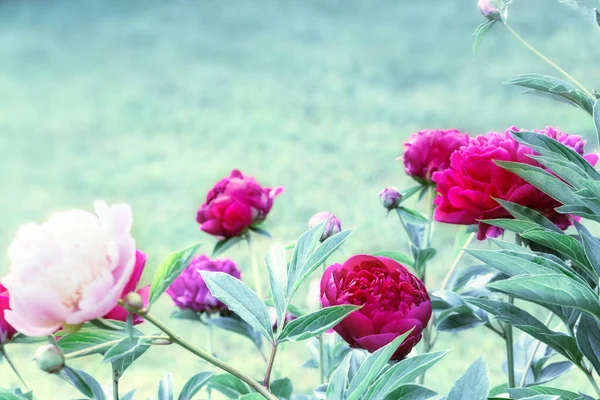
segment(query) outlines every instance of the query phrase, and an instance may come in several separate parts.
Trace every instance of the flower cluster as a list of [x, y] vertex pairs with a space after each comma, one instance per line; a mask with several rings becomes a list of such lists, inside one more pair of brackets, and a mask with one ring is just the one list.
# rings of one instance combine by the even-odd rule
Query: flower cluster
[[233, 170], [229, 176], [222, 179], [208, 192], [205, 203], [201, 205], [196, 218], [203, 231], [222, 238], [228, 238], [242, 235], [253, 225], [258, 224], [264, 220], [272, 207], [274, 198], [283, 192], [283, 188], [279, 187], [274, 188], [262, 187], [255, 178], [244, 174], [238, 170]]
[[[486, 135], [477, 137], [451, 155], [450, 167], [433, 175], [438, 195], [436, 199], [435, 221], [466, 225], [479, 224], [478, 237], [481, 241], [487, 237], [495, 237], [503, 232], [500, 228], [493, 227], [479, 221], [484, 219], [507, 218], [512, 216], [494, 199], [501, 199], [531, 208], [541, 213], [562, 229], [566, 229], [570, 224], [569, 216], [554, 211], [561, 204], [521, 178], [497, 165], [495, 161], [511, 161], [540, 166], [535, 160], [528, 156], [535, 152], [528, 147], [519, 143], [510, 135], [510, 131], [518, 131], [517, 127], [510, 127], [505, 133], [491, 132]], [[551, 127], [536, 132], [550, 137], [572, 148], [583, 155], [585, 142], [580, 136], [563, 133]], [[587, 155], [586, 159], [594, 165], [597, 160], [597, 155]]]

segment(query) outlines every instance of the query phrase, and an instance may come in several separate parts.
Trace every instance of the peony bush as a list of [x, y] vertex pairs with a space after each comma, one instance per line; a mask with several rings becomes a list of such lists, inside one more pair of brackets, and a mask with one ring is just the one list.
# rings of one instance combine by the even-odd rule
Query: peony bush
[[[526, 130], [512, 126], [503, 132], [468, 134], [456, 129], [426, 129], [413, 134], [403, 145], [403, 171], [418, 184], [402, 190], [389, 186], [378, 194], [386, 214], [397, 214], [406, 243], [401, 249], [370, 249], [370, 253], [345, 255], [345, 263], [329, 262], [353, 234], [329, 211], [317, 212], [307, 223], [309, 229], [293, 242], [274, 242], [261, 262], [252, 244], [256, 235], [270, 236], [265, 222], [283, 188], [262, 186], [257, 179], [236, 169], [209, 189], [195, 216], [201, 231], [217, 239], [213, 247], [199, 242], [169, 255], [155, 270], [151, 285], [138, 287], [148, 260], [132, 236], [133, 212], [129, 205], [95, 201], [93, 210], [70, 210], [51, 214], [45, 222], [24, 224], [7, 250], [11, 268], [0, 283], [0, 356], [20, 379], [20, 374], [9, 353], [15, 344], [28, 345], [40, 372], [54, 375], [77, 389], [85, 399], [136, 399], [136, 392], [121, 393], [119, 382], [147, 351], [162, 351], [166, 359], [175, 345], [207, 363], [192, 372], [180, 393], [173, 393], [171, 373], [158, 383], [158, 399], [242, 399], [415, 400], [435, 398], [454, 400], [521, 399], [542, 400], [559, 399], [588, 400], [600, 397], [600, 242], [590, 222], [600, 222], [600, 173], [594, 168], [599, 157], [580, 135], [565, 133], [554, 127]], [[476, 4], [485, 19], [475, 32], [475, 50], [494, 26], [502, 27], [556, 70], [560, 77], [532, 74], [520, 76], [507, 82], [566, 102], [587, 113], [600, 138], [600, 97], [520, 37], [508, 23], [508, 0], [481, 0]], [[470, 329], [488, 329], [504, 344], [505, 360], [500, 360], [505, 376], [501, 385], [492, 388], [485, 358], [476, 359], [445, 395], [436, 393], [435, 365], [445, 358], [461, 357], [460, 348], [452, 351], [435, 349], [439, 336]], [[254, 343], [257, 359], [264, 359], [264, 373], [254, 377], [213, 351], [213, 332], [235, 333]], [[306, 342], [306, 368], [319, 369], [319, 379], [307, 393], [297, 390], [293, 384], [304, 376], [280, 376], [278, 367], [287, 360], [283, 347], [289, 342]], [[166, 293], [172, 300], [172, 318], [186, 319], [209, 334], [207, 349], [193, 344], [194, 330], [177, 332], [154, 314], [154, 303]], [[71, 365], [73, 358], [103, 361], [112, 374], [112, 391], [108, 394], [92, 375]], [[0, 387], [0, 400], [47, 399], [49, 394], [30, 392], [22, 378], [20, 387]], [[432, 247], [436, 224], [449, 224], [456, 237], [455, 251]], [[238, 260], [216, 257], [244, 240], [248, 246], [250, 285]], [[590, 383], [576, 393], [552, 385], [552, 381], [566, 373], [583, 375]], [[430, 282], [431, 260], [438, 257], [446, 267], [443, 282]]]

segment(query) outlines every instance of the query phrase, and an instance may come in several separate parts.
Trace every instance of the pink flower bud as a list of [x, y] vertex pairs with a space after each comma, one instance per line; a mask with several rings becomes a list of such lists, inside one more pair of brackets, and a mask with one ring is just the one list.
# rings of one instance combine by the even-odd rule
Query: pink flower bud
[[212, 295], [201, 275], [201, 271], [223, 272], [241, 280], [241, 272], [233, 261], [228, 259], [220, 260], [212, 260], [205, 255], [199, 255], [194, 257], [188, 266], [183, 272], [170, 286], [167, 290], [167, 294], [171, 297], [179, 309], [190, 309], [200, 313], [217, 313], [221, 311], [227, 310], [227, 306]]
[[205, 203], [201, 205], [197, 213], [197, 222], [201, 224], [201, 229], [210, 234], [220, 237], [227, 238], [239, 236], [245, 233], [250, 226], [264, 221], [272, 207], [274, 198], [283, 192], [283, 187], [270, 188], [261, 186], [254, 177], [248, 176], [237, 170], [233, 170], [229, 176], [222, 179], [208, 192]]
[[365, 349], [373, 352], [390, 343], [396, 338], [412, 329], [412, 331], [392, 357], [393, 360], [400, 360], [407, 356], [413, 347], [421, 340], [422, 334], [432, 315], [432, 306], [426, 289], [422, 282], [399, 263], [389, 258], [366, 255], [355, 255], [342, 264], [333, 264], [326, 269], [321, 280], [321, 302], [324, 307], [346, 304], [360, 305], [362, 308], [353, 312], [333, 329], [352, 347]]
[[479, 9], [483, 15], [487, 18], [491, 20], [496, 20], [501, 21], [506, 10], [506, 6], [503, 0], [479, 0], [478, 5]]
[[308, 228], [310, 229], [326, 221], [328, 221], [325, 227], [321, 236], [320, 241], [322, 242], [341, 231], [341, 221], [333, 214], [327, 211], [326, 211], [315, 214], [311, 217], [308, 223]]
[[386, 209], [390, 211], [394, 209], [398, 208], [402, 199], [402, 195], [400, 193], [395, 187], [389, 187], [382, 190], [379, 194], [379, 198], [382, 204]]

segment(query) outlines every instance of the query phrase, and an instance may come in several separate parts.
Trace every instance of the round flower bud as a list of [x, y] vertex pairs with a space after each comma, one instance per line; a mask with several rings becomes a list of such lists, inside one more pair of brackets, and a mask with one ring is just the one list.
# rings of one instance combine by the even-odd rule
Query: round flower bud
[[404, 163], [405, 172], [419, 183], [428, 185], [432, 184], [431, 178], [434, 173], [445, 169], [449, 167], [451, 154], [456, 150], [468, 143], [468, 136], [455, 129], [443, 130], [436, 130], [423, 130], [411, 135], [408, 141], [404, 142], [404, 153], [402, 158]]
[[212, 314], [227, 310], [227, 306], [212, 295], [201, 275], [202, 271], [222, 272], [230, 275], [237, 279], [241, 279], [241, 272], [233, 261], [228, 259], [220, 260], [212, 260], [205, 255], [198, 255], [192, 259], [187, 267], [169, 287], [166, 292], [180, 309], [190, 309], [200, 313], [205, 313]]
[[379, 194], [379, 198], [382, 204], [386, 209], [390, 211], [394, 209], [398, 208], [402, 199], [402, 195], [400, 193], [395, 187], [389, 187], [382, 190]]
[[40, 347], [36, 350], [35, 357], [36, 362], [39, 368], [44, 371], [50, 373], [56, 373], [60, 371], [64, 366], [64, 358], [62, 354], [58, 348], [52, 344], [48, 344]]
[[505, 12], [506, 8], [506, 4], [501, 0], [479, 0], [478, 5], [479, 9], [483, 15], [487, 18], [491, 20], [502, 21], [503, 17], [503, 13]]
[[136, 312], [144, 307], [144, 301], [141, 295], [136, 292], [129, 292], [123, 299], [123, 307], [129, 312]]
[[[515, 127], [511, 127], [503, 133], [493, 132], [473, 139], [469, 145], [465, 146], [453, 153], [450, 167], [444, 171], [436, 172], [433, 177], [438, 195], [434, 202], [437, 206], [435, 210], [434, 219], [440, 222], [465, 225], [479, 224], [477, 236], [479, 240], [498, 236], [504, 231], [500, 228], [491, 226], [478, 221], [488, 219], [513, 218], [495, 199], [505, 200], [536, 210], [562, 229], [568, 228], [571, 223], [569, 216], [556, 211], [562, 204], [513, 173], [497, 165], [496, 161], [518, 162], [542, 168], [544, 167], [528, 155], [536, 154], [532, 149], [516, 141], [511, 135], [510, 131], [520, 131]], [[598, 160], [597, 154], [584, 154], [584, 141], [581, 136], [564, 133], [550, 127], [535, 132], [552, 138], [571, 148], [580, 154], [593, 166]]]
[[333, 214], [327, 211], [326, 211], [315, 214], [311, 217], [308, 223], [308, 228], [310, 229], [326, 221], [328, 221], [325, 227], [321, 236], [320, 241], [322, 242], [341, 231], [341, 221]]
[[393, 360], [402, 360], [422, 338], [422, 332], [426, 327], [432, 315], [432, 306], [426, 289], [422, 282], [397, 261], [384, 257], [365, 255], [355, 255], [342, 264], [333, 264], [326, 269], [322, 277], [320, 289], [322, 307], [349, 304], [363, 306], [349, 315], [333, 328], [351, 347], [364, 349], [373, 352], [385, 346], [404, 333], [412, 331], [392, 357]]
[[196, 220], [200, 224], [203, 231], [221, 238], [237, 237], [243, 235], [251, 225], [257, 224], [265, 220], [273, 205], [274, 198], [283, 192], [283, 187], [270, 188], [261, 186], [255, 178], [244, 174], [238, 170], [233, 170], [229, 176], [222, 179], [208, 192], [205, 203], [201, 205], [198, 211]]

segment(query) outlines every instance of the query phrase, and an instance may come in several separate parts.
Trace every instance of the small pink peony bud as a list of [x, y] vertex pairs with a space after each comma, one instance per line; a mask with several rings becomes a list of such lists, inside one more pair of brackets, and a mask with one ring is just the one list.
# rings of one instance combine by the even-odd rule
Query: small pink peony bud
[[402, 199], [402, 196], [396, 188], [392, 187], [389, 187], [384, 189], [379, 193], [379, 197], [383, 206], [388, 210], [392, 210], [398, 208], [399, 205]]
[[40, 369], [51, 374], [59, 372], [64, 366], [64, 358], [61, 352], [56, 346], [52, 344], [47, 344], [49, 345], [42, 346], [37, 349], [35, 355], [35, 359], [37, 364]]
[[503, 15], [506, 9], [506, 4], [501, 0], [479, 0], [478, 5], [479, 9], [483, 15], [487, 18], [491, 20], [495, 20], [500, 21], [503, 19]]
[[321, 236], [320, 241], [322, 242], [341, 231], [341, 221], [333, 214], [327, 211], [326, 211], [315, 214], [311, 217], [308, 223], [308, 228], [310, 229], [317, 225], [326, 221], [328, 221]]

